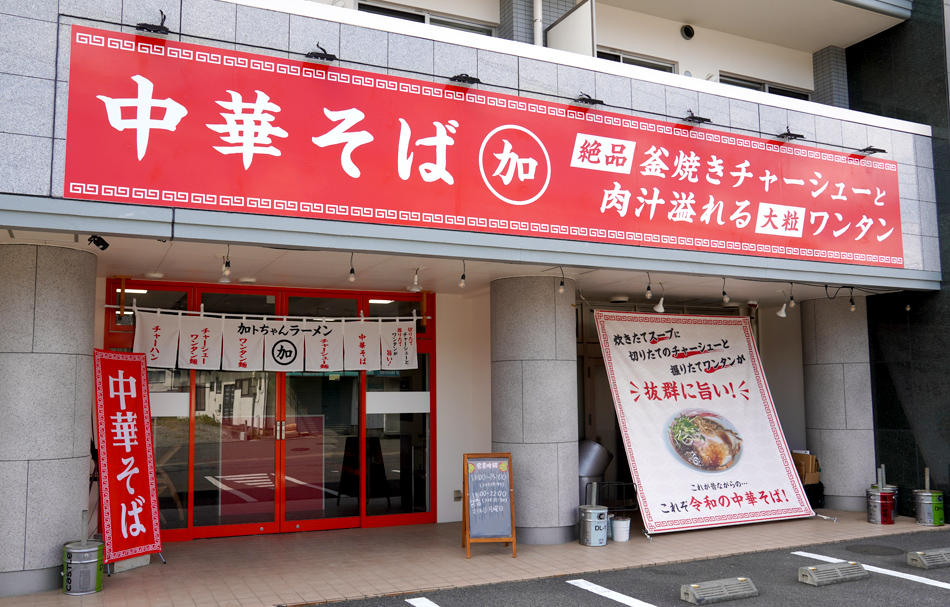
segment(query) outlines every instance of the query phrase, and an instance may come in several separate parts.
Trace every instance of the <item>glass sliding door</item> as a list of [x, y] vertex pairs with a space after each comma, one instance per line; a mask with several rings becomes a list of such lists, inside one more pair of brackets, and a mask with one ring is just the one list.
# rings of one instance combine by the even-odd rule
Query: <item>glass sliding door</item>
[[[361, 444], [360, 423], [361, 401], [361, 378], [358, 372], [319, 372], [287, 373], [283, 415], [284, 429], [281, 450], [283, 461], [283, 530], [310, 529], [359, 525], [360, 507], [360, 462]], [[290, 296], [286, 299], [288, 316], [318, 319], [358, 316], [357, 299]], [[308, 526], [301, 521], [313, 521]], [[343, 331], [341, 327], [330, 330]]]
[[194, 527], [228, 525], [274, 523], [276, 519], [276, 460], [275, 438], [277, 373], [255, 371], [249, 372], [197, 371], [195, 384], [194, 485]]
[[350, 517], [359, 517], [359, 438], [360, 379], [358, 372], [344, 373], [310, 373], [288, 374], [286, 392], [284, 456], [284, 517], [286, 521]]
[[[195, 371], [194, 402], [194, 527], [207, 527], [228, 525], [256, 525], [245, 528], [245, 532], [276, 530], [278, 469], [276, 442], [277, 417], [278, 373], [259, 371]], [[277, 296], [257, 293], [225, 292], [200, 292], [200, 299], [205, 311], [233, 315], [244, 314], [275, 315]], [[239, 527], [231, 532], [242, 532]]]

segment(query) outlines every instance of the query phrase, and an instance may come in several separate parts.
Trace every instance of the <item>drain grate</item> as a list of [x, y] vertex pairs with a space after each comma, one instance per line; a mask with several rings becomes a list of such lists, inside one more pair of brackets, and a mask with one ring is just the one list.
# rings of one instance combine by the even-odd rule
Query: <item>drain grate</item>
[[907, 553], [907, 564], [916, 567], [927, 569], [932, 569], [946, 567], [950, 567], [950, 548], [946, 548], [919, 552], [911, 552]]
[[815, 586], [821, 586], [870, 578], [869, 574], [861, 564], [853, 562], [833, 563], [804, 567], [800, 567], [798, 571], [798, 578], [799, 582]]
[[680, 598], [684, 601], [699, 605], [709, 604], [745, 598], [755, 597], [759, 594], [757, 589], [750, 579], [742, 577], [738, 578], [732, 578], [682, 585]]
[[846, 549], [850, 552], [858, 554], [876, 556], [897, 556], [905, 553], [905, 551], [895, 547], [880, 545], [867, 544], [865, 545], [858, 545], [848, 546]]

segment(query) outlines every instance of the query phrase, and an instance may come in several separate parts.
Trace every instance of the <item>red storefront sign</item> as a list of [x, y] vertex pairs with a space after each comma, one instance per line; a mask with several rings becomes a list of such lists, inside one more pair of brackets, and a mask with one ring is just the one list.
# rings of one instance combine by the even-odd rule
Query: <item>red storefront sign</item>
[[903, 268], [897, 163], [725, 132], [454, 86], [443, 82], [428, 82], [72, 26], [65, 193], [66, 197], [162, 206], [410, 226]]
[[97, 349], [94, 356], [101, 506], [106, 563], [135, 556], [161, 551], [160, 528], [151, 429], [147, 374], [144, 354], [117, 353]]

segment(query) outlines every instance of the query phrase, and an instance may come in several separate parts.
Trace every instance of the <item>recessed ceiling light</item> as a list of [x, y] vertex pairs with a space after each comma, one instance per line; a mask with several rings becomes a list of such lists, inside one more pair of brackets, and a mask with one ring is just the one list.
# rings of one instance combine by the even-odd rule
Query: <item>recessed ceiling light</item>
[[155, 280], [159, 280], [163, 278], [164, 278], [164, 274], [159, 272], [148, 272], [150, 273], [145, 273], [144, 276], [148, 279]]
[[239, 279], [239, 282], [245, 284], [252, 284], [257, 282], [257, 279], [254, 277], [243, 277]]

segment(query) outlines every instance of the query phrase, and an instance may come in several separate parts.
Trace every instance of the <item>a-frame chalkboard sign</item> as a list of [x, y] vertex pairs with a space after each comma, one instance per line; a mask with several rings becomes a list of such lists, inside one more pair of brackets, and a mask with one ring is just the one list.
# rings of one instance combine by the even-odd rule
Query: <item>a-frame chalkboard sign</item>
[[464, 454], [463, 462], [463, 546], [466, 550], [467, 558], [471, 557], [471, 543], [502, 542], [512, 544], [512, 557], [516, 558], [514, 491], [513, 473], [510, 453], [484, 453], [480, 454]]

